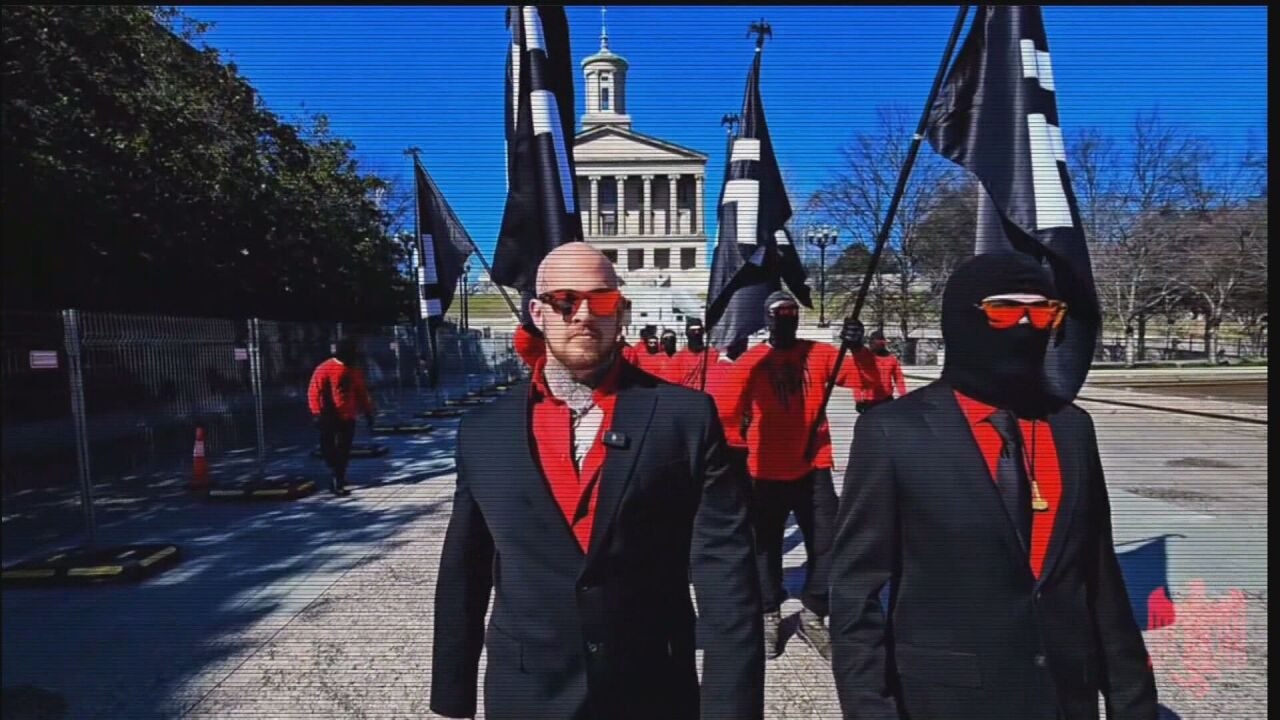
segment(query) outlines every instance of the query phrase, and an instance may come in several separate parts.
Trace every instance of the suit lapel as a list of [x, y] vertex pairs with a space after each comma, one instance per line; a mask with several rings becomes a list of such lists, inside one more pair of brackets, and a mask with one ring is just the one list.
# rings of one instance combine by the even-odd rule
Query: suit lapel
[[605, 431], [611, 430], [623, 437], [624, 446], [608, 447], [601, 475], [599, 492], [587, 556], [587, 566], [601, 550], [615, 519], [619, 505], [633, 474], [636, 462], [641, 453], [656, 406], [656, 393], [628, 389], [629, 381], [625, 373], [619, 380], [621, 386], [618, 392], [611, 425]]
[[932, 412], [925, 412], [924, 419], [938, 439], [937, 447], [956, 449], [957, 466], [952, 469], [955, 483], [966, 490], [959, 496], [973, 498], [983, 516], [990, 519], [992, 527], [996, 529], [1009, 553], [1010, 560], [1030, 578], [1032, 574], [1028, 556], [1017, 537], [1017, 533], [1000, 497], [999, 491], [991, 477], [986, 460], [983, 456], [968, 421], [954, 396], [954, 392], [948, 384], [939, 381], [928, 397]]
[[494, 444], [491, 464], [505, 478], [504, 482], [514, 489], [546, 536], [560, 536], [572, 549], [575, 556], [583, 556], [580, 547], [553, 494], [532, 447], [530, 393], [528, 383], [514, 388], [498, 402], [511, 402], [494, 414], [510, 424], [497, 432], [498, 442]]
[[1073, 452], [1063, 452], [1062, 448], [1074, 448], [1079, 447], [1076, 428], [1060, 414], [1053, 414], [1048, 421], [1057, 451], [1061, 480], [1061, 494], [1045, 559], [1040, 575], [1040, 583], [1049, 577], [1062, 553], [1069, 531], [1081, 490], [1087, 480], [1085, 476], [1085, 468], [1081, 465], [1079, 453]]

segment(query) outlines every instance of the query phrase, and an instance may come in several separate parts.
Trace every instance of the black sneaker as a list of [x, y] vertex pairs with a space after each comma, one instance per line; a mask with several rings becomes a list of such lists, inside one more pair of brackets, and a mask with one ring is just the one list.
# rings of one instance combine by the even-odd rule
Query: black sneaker
[[781, 649], [779, 645], [780, 628], [782, 620], [780, 610], [775, 611], [764, 614], [764, 647], [766, 659], [773, 659], [781, 656]]
[[831, 660], [831, 643], [829, 631], [824, 622], [823, 618], [805, 607], [800, 613], [797, 634], [826, 660]]

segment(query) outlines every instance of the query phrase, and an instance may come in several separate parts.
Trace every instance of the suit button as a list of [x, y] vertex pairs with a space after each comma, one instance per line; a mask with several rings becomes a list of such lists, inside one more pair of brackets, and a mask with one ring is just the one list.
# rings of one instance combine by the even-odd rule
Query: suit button
[[578, 591], [584, 593], [585, 593], [591, 590], [591, 586], [585, 583], [578, 586]]
[[1034, 595], [1034, 599], [1038, 602], [1042, 600], [1044, 594], [1040, 591], [1036, 591]]
[[1047, 658], [1042, 654], [1037, 654], [1034, 658], [1034, 663], [1037, 668], [1043, 669], [1047, 667]]
[[590, 654], [597, 654], [601, 650], [602, 644], [594, 642], [589, 642], [587, 645], [587, 649]]

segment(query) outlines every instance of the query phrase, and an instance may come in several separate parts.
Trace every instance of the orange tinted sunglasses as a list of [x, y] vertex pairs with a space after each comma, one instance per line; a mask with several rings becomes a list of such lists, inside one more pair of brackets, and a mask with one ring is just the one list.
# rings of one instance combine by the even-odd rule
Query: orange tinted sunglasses
[[1059, 328], [1066, 317], [1067, 304], [1058, 300], [1048, 300], [1026, 303], [1010, 300], [985, 300], [977, 305], [986, 314], [990, 327], [997, 329], [1006, 329], [1016, 326], [1025, 315], [1033, 327], [1041, 330]]
[[590, 314], [599, 317], [607, 317], [615, 315], [626, 300], [618, 289], [601, 289], [583, 292], [574, 290], [556, 290], [538, 295], [537, 300], [550, 306], [567, 321], [576, 314], [585, 299]]

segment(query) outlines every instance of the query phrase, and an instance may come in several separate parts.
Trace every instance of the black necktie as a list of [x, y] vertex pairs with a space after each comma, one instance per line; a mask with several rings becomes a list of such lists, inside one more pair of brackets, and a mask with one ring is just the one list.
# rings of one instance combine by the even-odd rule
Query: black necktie
[[1017, 532], [1024, 550], [1028, 550], [1032, 527], [1032, 514], [1029, 479], [1026, 470], [1020, 432], [1016, 418], [1007, 410], [997, 410], [987, 419], [1000, 435], [1003, 442], [996, 471], [996, 481], [1001, 499]]

